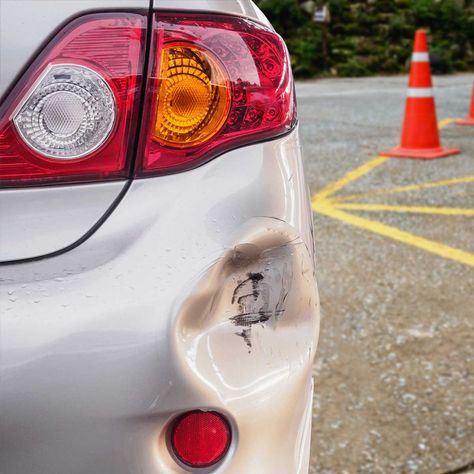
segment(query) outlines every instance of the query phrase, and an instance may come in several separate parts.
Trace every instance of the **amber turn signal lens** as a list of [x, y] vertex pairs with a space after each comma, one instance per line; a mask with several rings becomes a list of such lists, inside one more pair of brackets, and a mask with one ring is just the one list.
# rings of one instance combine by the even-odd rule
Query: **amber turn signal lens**
[[168, 46], [163, 49], [161, 57], [160, 82], [157, 111], [153, 135], [154, 139], [165, 145], [184, 148], [195, 146], [205, 142], [217, 134], [226, 121], [230, 107], [230, 90], [222, 67], [209, 53], [197, 48], [188, 46]]

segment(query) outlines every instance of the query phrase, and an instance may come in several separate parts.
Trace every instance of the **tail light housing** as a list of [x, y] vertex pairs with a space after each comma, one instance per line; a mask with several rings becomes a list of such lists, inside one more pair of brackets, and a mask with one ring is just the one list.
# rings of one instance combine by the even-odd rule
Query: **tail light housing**
[[97, 181], [128, 177], [139, 110], [140, 89], [145, 53], [146, 17], [138, 14], [122, 13], [85, 15], [70, 23], [56, 35], [26, 71], [0, 108], [0, 179], [3, 186], [17, 186], [57, 182]]
[[45, 184], [99, 181], [173, 173], [196, 167], [231, 149], [284, 134], [294, 127], [296, 120], [294, 89], [287, 49], [282, 39], [269, 28], [240, 17], [220, 15], [158, 13], [154, 14], [151, 32], [147, 32], [147, 19], [144, 15], [128, 13], [107, 13], [86, 15], [71, 22], [56, 35], [26, 71], [0, 107], [0, 181], [3, 186], [21, 186]]
[[277, 34], [262, 26], [239, 17], [199, 15], [170, 15], [156, 14], [154, 26], [153, 61], [148, 82], [145, 115], [146, 128], [141, 133], [140, 159], [137, 170], [137, 175], [159, 174], [181, 170], [196, 166], [231, 148], [283, 134], [293, 127], [296, 119], [293, 85], [288, 55], [284, 42]]

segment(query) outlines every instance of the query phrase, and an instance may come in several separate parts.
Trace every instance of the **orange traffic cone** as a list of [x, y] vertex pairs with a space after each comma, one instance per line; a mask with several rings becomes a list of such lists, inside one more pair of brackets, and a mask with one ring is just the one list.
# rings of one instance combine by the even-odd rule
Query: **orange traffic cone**
[[410, 76], [406, 101], [404, 122], [401, 137], [400, 147], [381, 152], [382, 156], [411, 158], [418, 159], [435, 159], [459, 153], [459, 149], [441, 147], [438, 128], [429, 57], [426, 32], [419, 29], [416, 33], [410, 71]]
[[473, 90], [469, 115], [467, 118], [458, 120], [455, 122], [459, 125], [463, 125], [474, 126], [474, 82], [473, 84]]

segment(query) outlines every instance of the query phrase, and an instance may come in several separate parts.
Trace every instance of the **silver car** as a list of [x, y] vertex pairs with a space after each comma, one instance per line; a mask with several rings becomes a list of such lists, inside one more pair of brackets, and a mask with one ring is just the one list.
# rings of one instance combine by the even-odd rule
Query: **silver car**
[[312, 218], [302, 165], [292, 72], [286, 46], [251, 0], [0, 0], [0, 219], [1, 289], [0, 351], [0, 473], [7, 474], [169, 474], [174, 473], [295, 474], [308, 472], [312, 402], [312, 364], [318, 338], [319, 304], [314, 272]]

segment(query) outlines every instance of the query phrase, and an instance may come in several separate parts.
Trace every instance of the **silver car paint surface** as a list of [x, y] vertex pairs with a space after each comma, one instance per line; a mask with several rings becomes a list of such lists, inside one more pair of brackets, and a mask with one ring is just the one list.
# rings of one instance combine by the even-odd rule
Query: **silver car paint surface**
[[[319, 328], [319, 303], [314, 276], [312, 219], [302, 166], [297, 129], [285, 137], [234, 150], [194, 170], [174, 175], [134, 181], [117, 208], [91, 237], [72, 250], [52, 258], [0, 267], [0, 473], [5, 474], [127, 474], [165, 474], [191, 472], [270, 474], [307, 473], [308, 467], [312, 396], [311, 370]], [[30, 240], [38, 252], [37, 230], [43, 229], [43, 249], [49, 238], [58, 246], [57, 229], [74, 229], [73, 218], [66, 218], [69, 205], [84, 228], [98, 216], [124, 183], [75, 187], [64, 187], [8, 191], [11, 206], [24, 207], [25, 226], [11, 226], [18, 242]], [[193, 471], [178, 464], [167, 450], [166, 428], [175, 415], [193, 408], [220, 410], [230, 418], [234, 434], [230, 453], [216, 468]], [[250, 2], [215, 2], [173, 2], [174, 7], [227, 8], [241, 4], [240, 14], [248, 13]], [[1, 206], [1, 221], [13, 216]], [[43, 219], [34, 218], [46, 202]], [[96, 209], [88, 197], [98, 195]], [[88, 204], [81, 211], [81, 192]]]
[[103, 214], [114, 202], [126, 184], [122, 181], [102, 184], [92, 184], [71, 186], [43, 187], [27, 189], [12, 189], [0, 191], [0, 213], [3, 225], [0, 225], [0, 262], [32, 258], [52, 253], [64, 249], [77, 241], [102, 218]]

